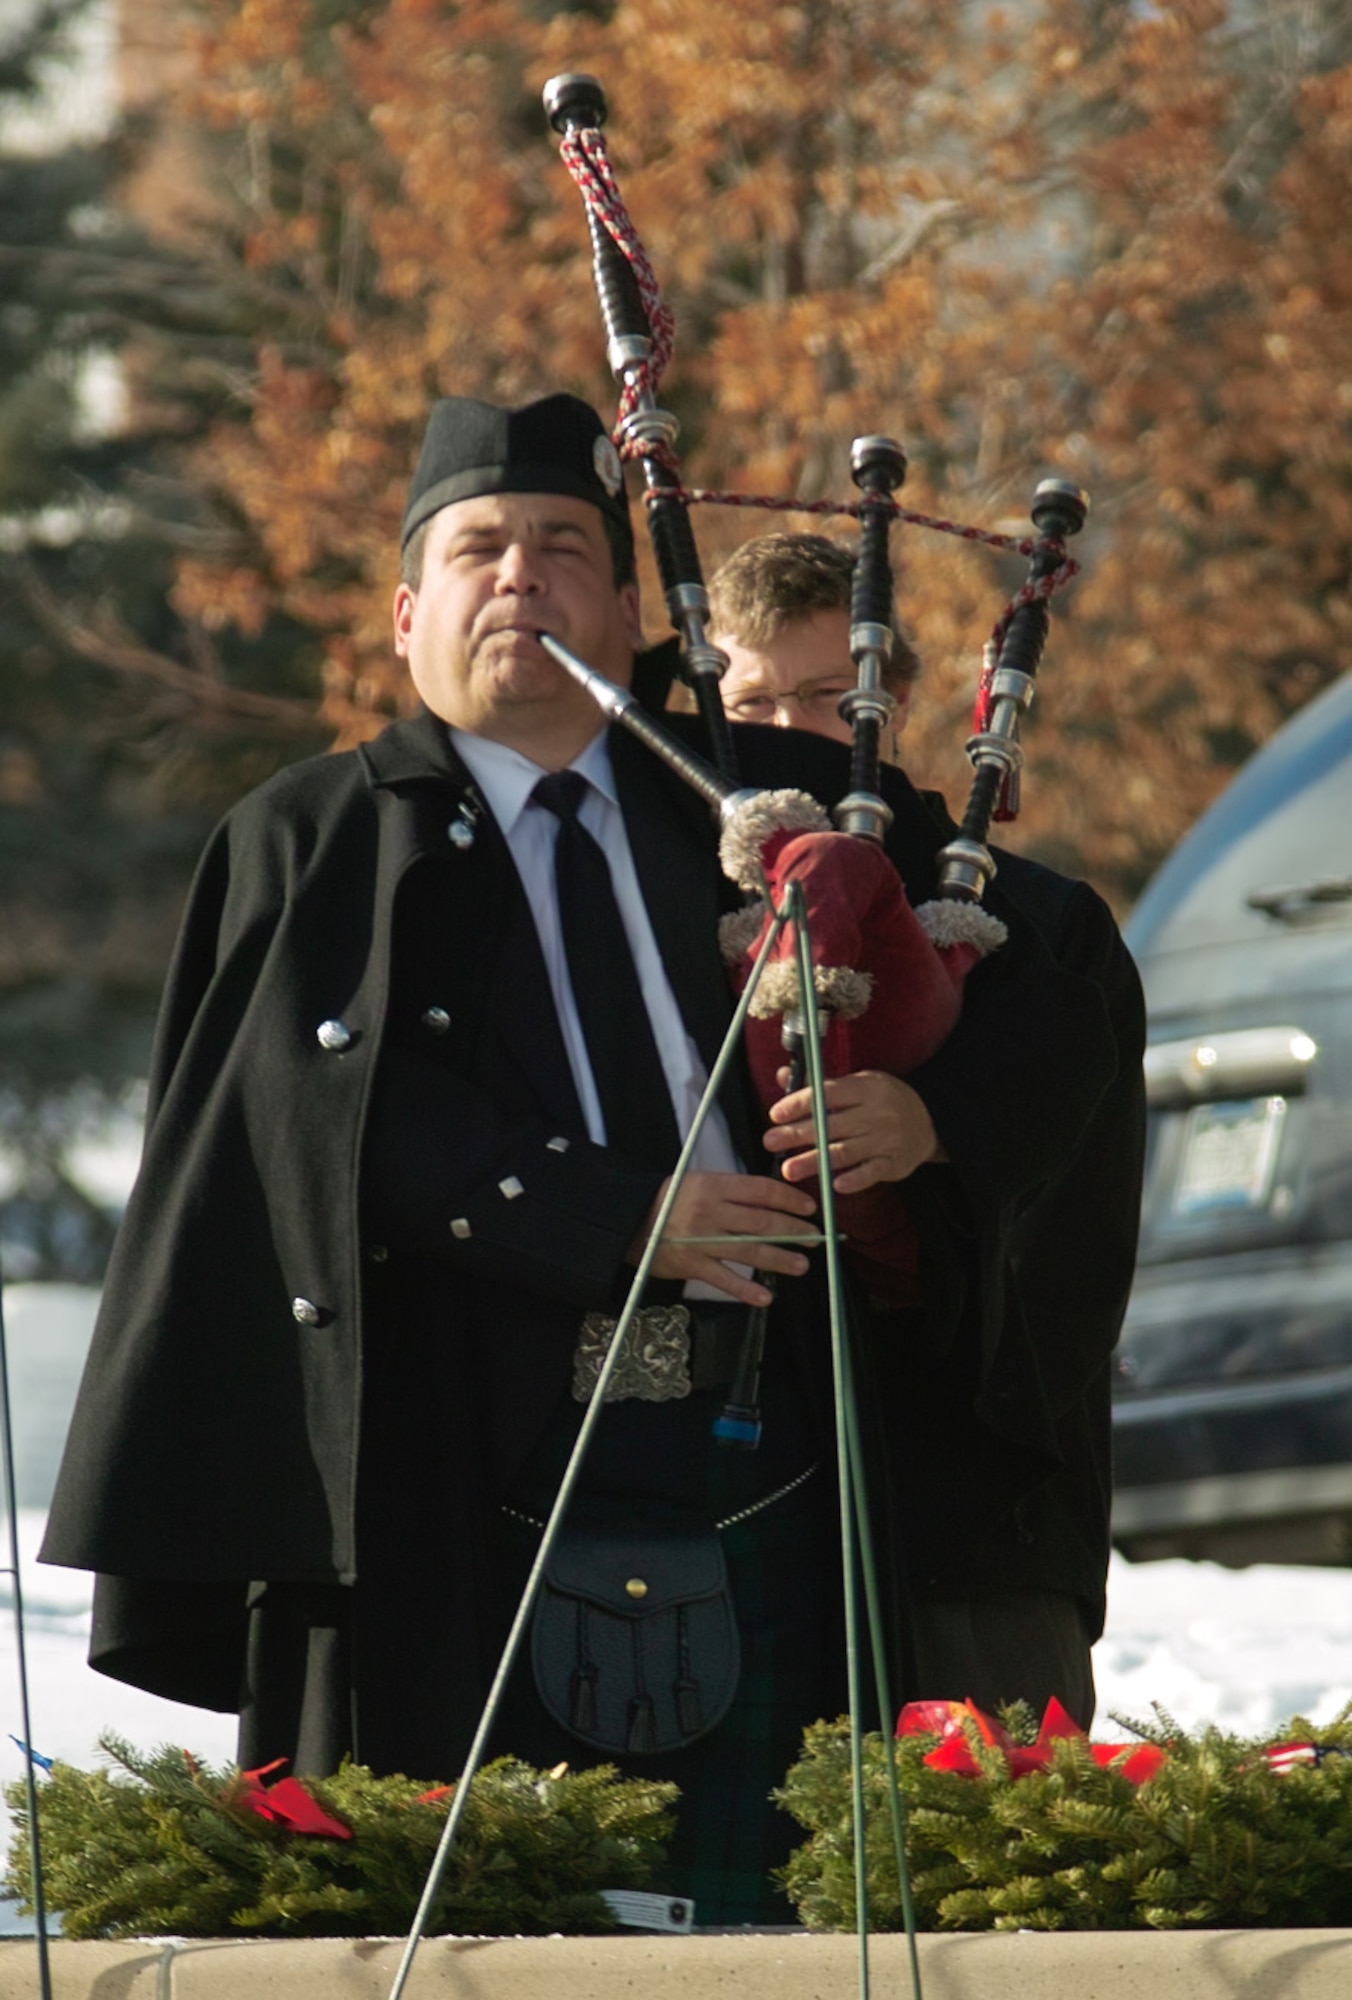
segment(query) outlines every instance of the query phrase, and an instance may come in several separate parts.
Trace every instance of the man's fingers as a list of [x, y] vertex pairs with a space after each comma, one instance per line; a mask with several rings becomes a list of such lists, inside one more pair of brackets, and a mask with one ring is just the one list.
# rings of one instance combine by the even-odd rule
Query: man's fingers
[[861, 1162], [845, 1171], [833, 1175], [832, 1184], [836, 1192], [845, 1195], [862, 1192], [879, 1183], [892, 1180], [888, 1170], [889, 1163], [884, 1160], [870, 1159]]
[[697, 1279], [718, 1289], [732, 1299], [749, 1307], [768, 1306], [773, 1302], [773, 1295], [768, 1288], [713, 1258], [693, 1260], [690, 1268], [679, 1275], [692, 1279]]
[[798, 1191], [788, 1188], [779, 1180], [767, 1176], [747, 1175], [729, 1178], [724, 1199], [728, 1206], [743, 1210], [771, 1211], [772, 1220], [749, 1223], [747, 1227], [775, 1230], [785, 1215], [807, 1218], [815, 1213], [816, 1203]]
[[662, 1240], [676, 1249], [687, 1248], [706, 1255], [734, 1257], [739, 1262], [756, 1262], [764, 1268], [792, 1271], [807, 1267], [805, 1258], [790, 1245], [763, 1239], [787, 1236], [814, 1237], [817, 1225], [810, 1219], [778, 1211], [734, 1208], [697, 1219], [697, 1226], [682, 1227], [670, 1222]]
[[[812, 1132], [808, 1132], [794, 1143], [794, 1151], [780, 1170], [791, 1187], [797, 1180], [810, 1180], [818, 1168], [818, 1154]], [[853, 1166], [870, 1147], [842, 1132], [832, 1132], [826, 1143], [826, 1159], [833, 1173], [843, 1166]]]
[[[878, 1155], [866, 1143], [851, 1139], [830, 1142], [827, 1148], [827, 1161], [833, 1184], [839, 1193], [856, 1192], [880, 1179], [894, 1178], [892, 1164], [885, 1155]], [[815, 1146], [786, 1161], [783, 1168], [784, 1177], [790, 1182], [809, 1181], [819, 1178], [820, 1162]]]
[[[688, 1280], [699, 1280], [715, 1287], [734, 1300], [749, 1306], [769, 1306], [774, 1297], [766, 1286], [712, 1254], [700, 1252], [695, 1245], [671, 1245], [663, 1248], [654, 1267], [659, 1276]], [[801, 1277], [809, 1269], [807, 1257], [784, 1246], [739, 1241], [736, 1250], [737, 1263], [789, 1277]]]
[[810, 1194], [767, 1176], [720, 1176], [693, 1192], [690, 1201], [678, 1201], [669, 1217], [666, 1234], [669, 1239], [725, 1236], [732, 1239], [753, 1241], [767, 1236], [811, 1234], [818, 1204]]
[[[813, 1107], [813, 1092], [806, 1086], [779, 1100], [770, 1109], [769, 1116], [775, 1125], [811, 1122]], [[823, 1094], [829, 1112], [842, 1110], [865, 1101], [868, 1091], [854, 1075], [842, 1078], [824, 1079]]]
[[[834, 1140], [860, 1136], [874, 1127], [878, 1121], [866, 1105], [851, 1103], [833, 1106], [828, 1103], [828, 1134]], [[786, 1122], [776, 1123], [765, 1136], [764, 1143], [770, 1152], [812, 1143], [816, 1124], [809, 1112], [799, 1118]]]
[[813, 1128], [811, 1120], [798, 1123], [774, 1125], [764, 1136], [763, 1142], [768, 1152], [780, 1152], [798, 1147], [811, 1139]]
[[744, 1252], [739, 1249], [739, 1261], [749, 1261], [755, 1268], [791, 1276], [801, 1276], [809, 1269], [809, 1260], [805, 1254], [786, 1245], [774, 1244], [753, 1244]]
[[[904, 1081], [881, 1072], [862, 1071], [826, 1083], [826, 1166], [841, 1193], [855, 1193], [880, 1181], [896, 1182], [905, 1179], [923, 1163], [943, 1156], [929, 1113], [918, 1095]], [[770, 1108], [770, 1127], [764, 1139], [766, 1150], [782, 1159], [781, 1176], [790, 1185], [812, 1181], [822, 1170], [808, 1094], [796, 1091]]]
[[709, 1234], [723, 1228], [731, 1238], [762, 1238], [784, 1235], [810, 1235], [814, 1233], [816, 1203], [809, 1197], [803, 1197], [812, 1204], [806, 1212], [758, 1208], [728, 1208], [712, 1219]]
[[651, 1269], [657, 1277], [705, 1281], [730, 1298], [748, 1306], [770, 1305], [773, 1294], [753, 1277], [731, 1267], [737, 1265], [798, 1278], [809, 1269], [807, 1257], [791, 1244], [764, 1239], [813, 1235], [817, 1204], [812, 1195], [768, 1176], [696, 1174], [690, 1176], [677, 1197]]

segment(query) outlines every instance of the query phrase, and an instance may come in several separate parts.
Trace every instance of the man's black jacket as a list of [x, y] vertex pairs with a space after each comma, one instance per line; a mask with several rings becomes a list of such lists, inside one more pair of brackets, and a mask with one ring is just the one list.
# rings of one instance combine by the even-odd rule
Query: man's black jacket
[[[585, 1139], [524, 894], [504, 843], [435, 718], [422, 714], [356, 751], [296, 764], [241, 803], [218, 828], [200, 864], [171, 971], [154, 1052], [144, 1161], [116, 1247], [42, 1551], [44, 1560], [101, 1571], [92, 1656], [102, 1669], [178, 1699], [230, 1710], [237, 1704], [247, 1582], [353, 1578], [364, 1368], [399, 1331], [381, 1320], [393, 1266], [410, 1257], [439, 1268], [446, 1336], [489, 1358], [466, 1397], [464, 1440], [488, 1438], [493, 1478], [505, 1489], [564, 1389], [580, 1310], [613, 1304], [655, 1177]], [[943, 1050], [912, 1075], [953, 1164], [922, 1169], [905, 1189], [920, 1231], [926, 1352], [900, 1366], [878, 1326], [883, 1431], [923, 1453], [893, 1481], [912, 1588], [930, 1594], [1035, 1586], [1075, 1590], [1100, 1619], [1107, 1552], [1108, 1364], [1131, 1281], [1140, 1175], [1142, 1006], [1133, 968], [1106, 909], [1088, 888], [1007, 856], [987, 905], [1009, 925], [1009, 941], [968, 979], [962, 1020]], [[617, 785], [652, 923], [688, 1029], [711, 1064], [732, 1008], [715, 928], [728, 899], [708, 808], [629, 736], [611, 732]], [[801, 784], [829, 805], [849, 788], [848, 752], [797, 732], [737, 730], [747, 785]], [[892, 853], [915, 904], [930, 895], [947, 825], [899, 773], [887, 774]], [[417, 930], [445, 925], [445, 990], [416, 991]], [[759, 1171], [758, 1117], [739, 1083], [724, 1104], [743, 1159]], [[485, 1554], [468, 1521], [466, 1589]], [[467, 812], [476, 832], [468, 848], [447, 837]]]

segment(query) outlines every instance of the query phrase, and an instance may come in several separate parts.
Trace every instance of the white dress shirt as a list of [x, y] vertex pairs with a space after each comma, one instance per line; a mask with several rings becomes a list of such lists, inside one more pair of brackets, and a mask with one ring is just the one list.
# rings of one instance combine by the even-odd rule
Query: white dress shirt
[[[557, 902], [554, 856], [559, 820], [552, 810], [531, 802], [531, 794], [545, 770], [518, 752], [502, 744], [450, 728], [453, 745], [473, 777], [508, 844], [533, 914], [568, 1059], [590, 1137], [598, 1144], [607, 1143], [603, 1117], [571, 985]], [[590, 784], [577, 815], [605, 854], [682, 1140], [688, 1135], [708, 1073], [685, 1026], [666, 974], [642, 895], [618, 799], [604, 731], [571, 764]], [[741, 1171], [722, 1110], [715, 1104], [705, 1122], [691, 1164], [696, 1169], [721, 1172]]]

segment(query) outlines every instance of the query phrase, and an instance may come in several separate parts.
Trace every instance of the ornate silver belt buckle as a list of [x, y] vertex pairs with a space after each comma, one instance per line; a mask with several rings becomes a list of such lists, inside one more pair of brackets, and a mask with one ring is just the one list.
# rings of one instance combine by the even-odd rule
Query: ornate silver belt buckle
[[[605, 1403], [631, 1399], [655, 1402], [684, 1399], [692, 1392], [690, 1314], [684, 1304], [639, 1308], [630, 1322], [604, 1396]], [[590, 1402], [619, 1320], [592, 1311], [584, 1316], [573, 1359], [572, 1397], [579, 1402]]]

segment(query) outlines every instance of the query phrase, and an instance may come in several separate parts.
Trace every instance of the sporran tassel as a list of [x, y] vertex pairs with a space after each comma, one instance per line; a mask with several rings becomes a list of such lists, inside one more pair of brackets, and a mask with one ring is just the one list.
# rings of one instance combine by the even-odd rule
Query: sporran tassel
[[626, 1748], [632, 1754], [652, 1753], [658, 1748], [655, 1714], [651, 1697], [644, 1693], [634, 1698], [630, 1705], [629, 1724]]

